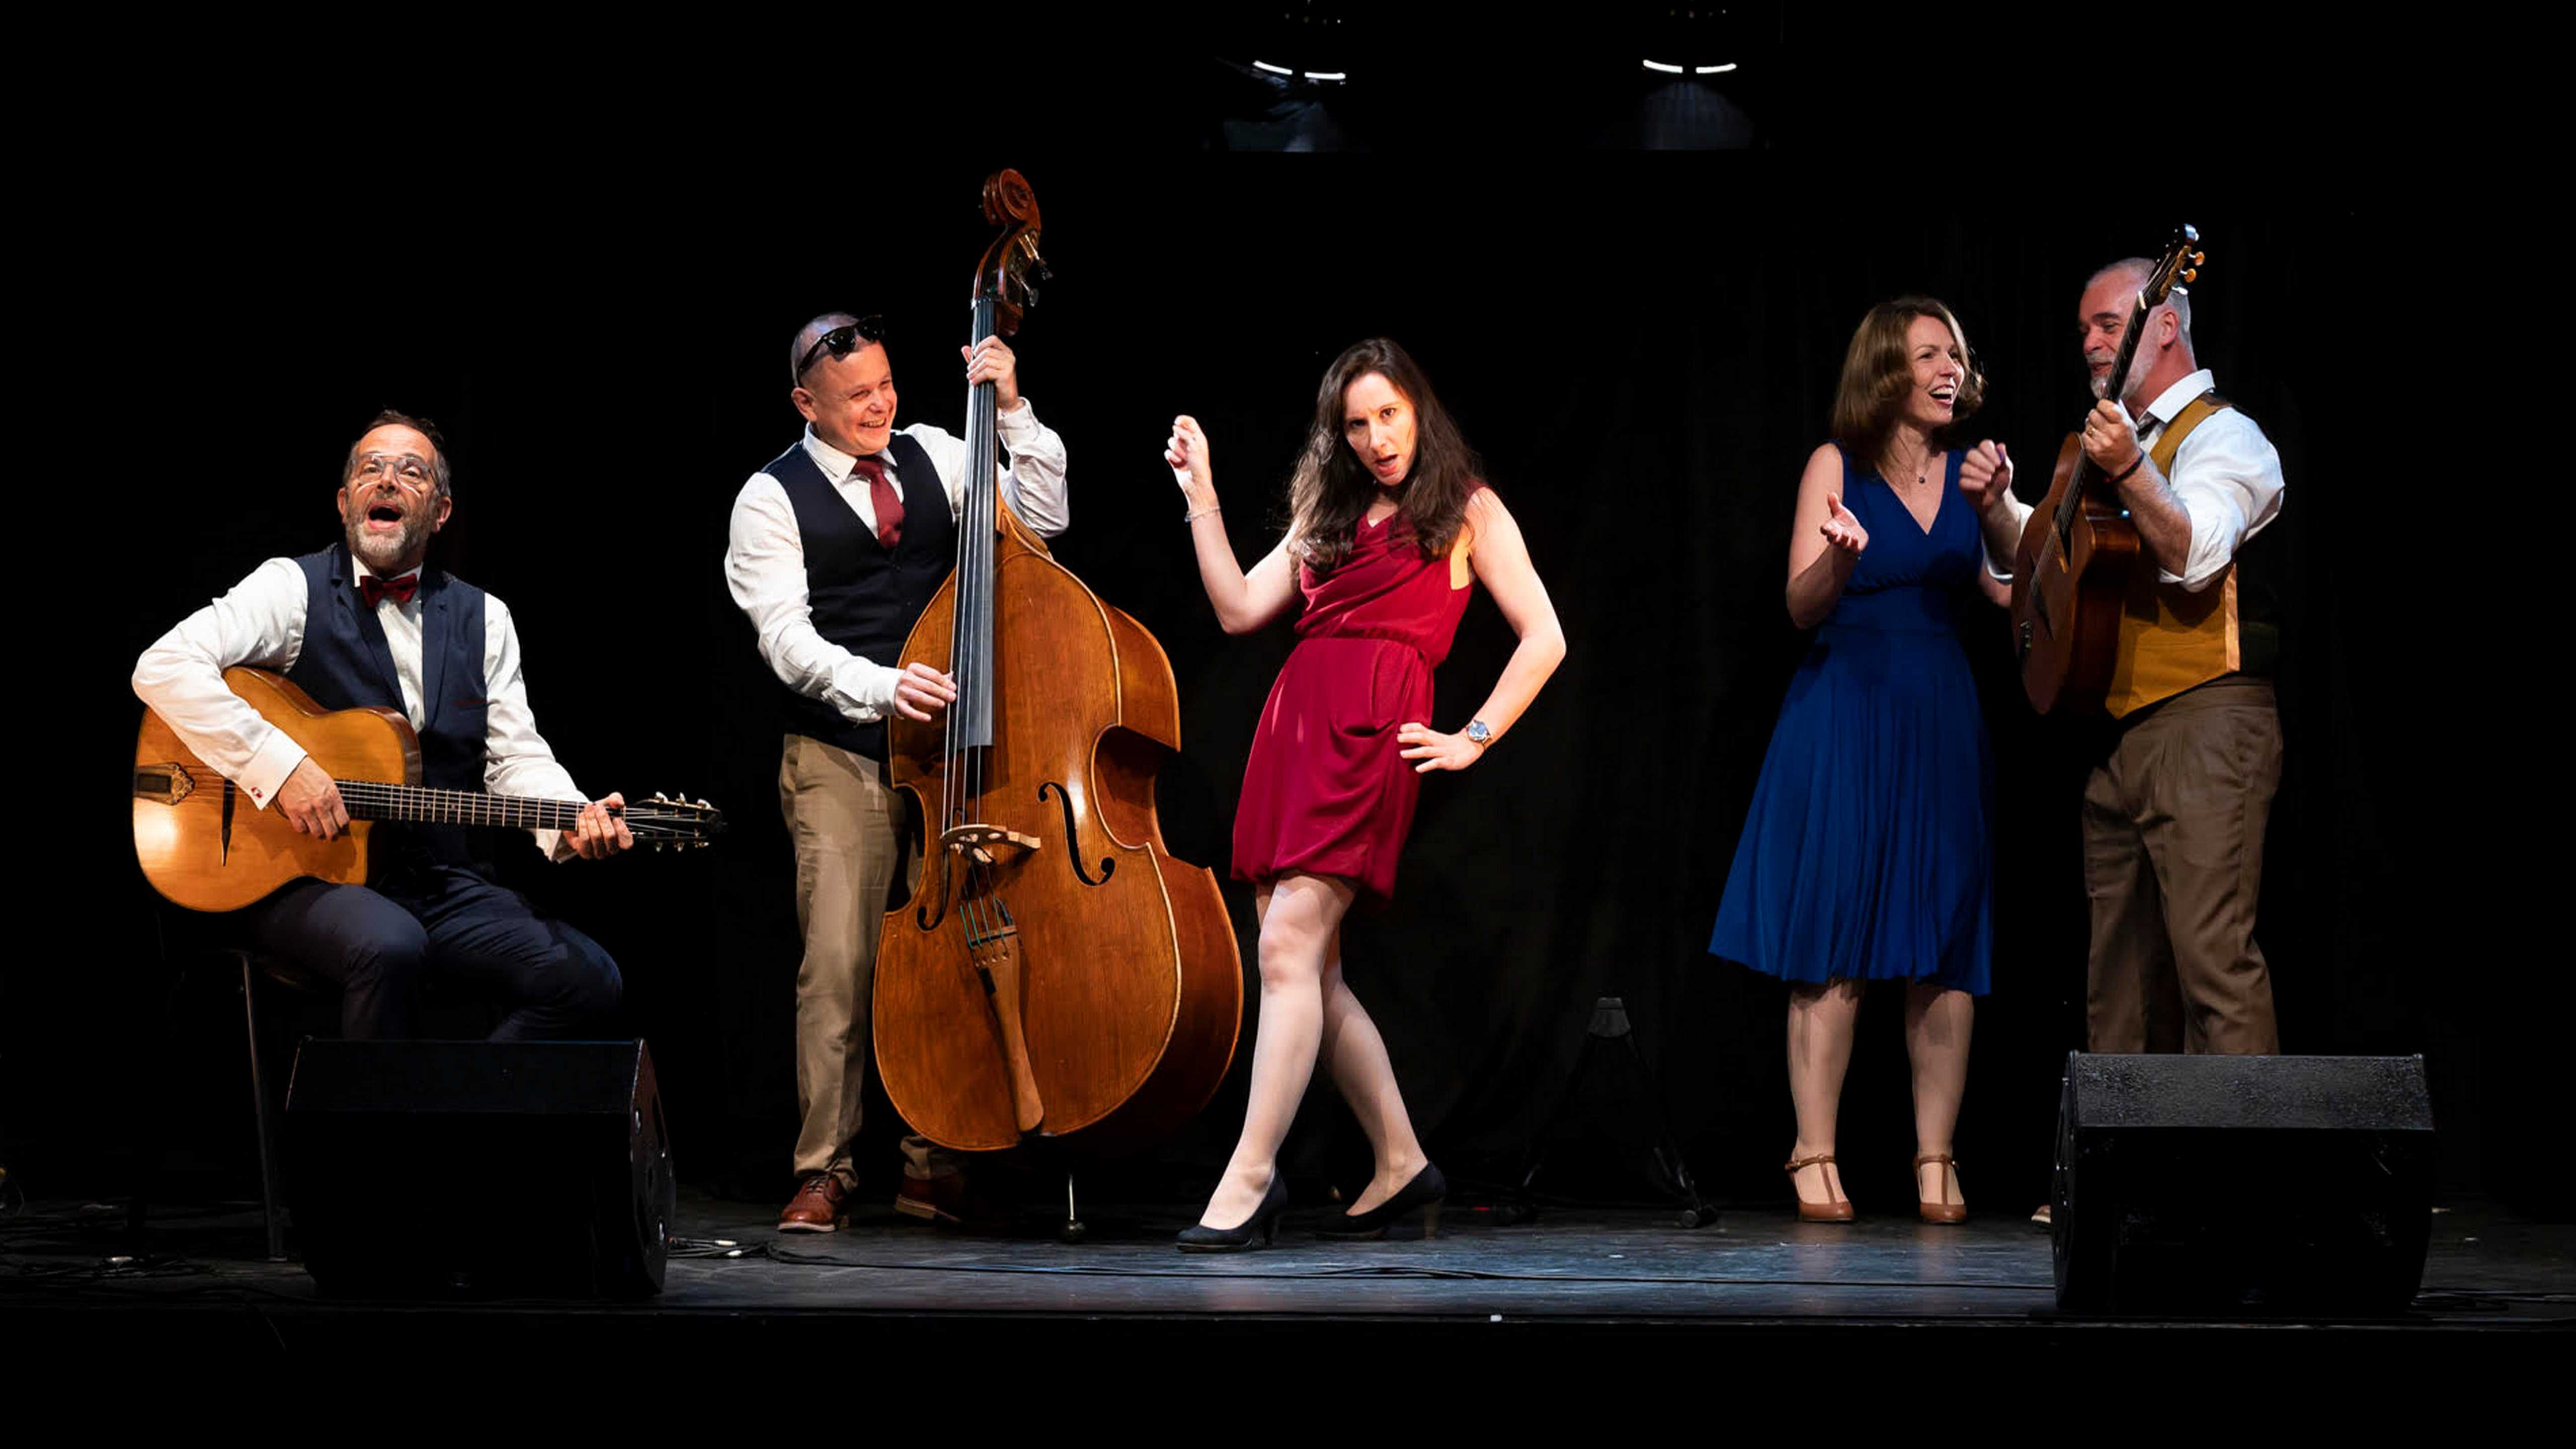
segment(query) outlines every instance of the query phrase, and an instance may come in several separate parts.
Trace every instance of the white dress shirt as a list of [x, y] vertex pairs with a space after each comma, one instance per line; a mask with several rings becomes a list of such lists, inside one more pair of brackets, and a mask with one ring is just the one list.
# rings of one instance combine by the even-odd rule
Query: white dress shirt
[[[900, 661], [869, 660], [823, 638], [812, 624], [807, 572], [795, 511], [780, 481], [765, 471], [753, 474], [739, 492], [731, 517], [725, 572], [732, 595], [755, 627], [759, 652], [779, 679], [800, 694], [828, 702], [854, 723], [871, 723], [891, 714]], [[1068, 524], [1064, 447], [1059, 436], [1041, 424], [1024, 397], [1019, 408], [999, 414], [998, 435], [1012, 456], [1012, 467], [999, 473], [1002, 491], [1019, 517], [1043, 538], [1059, 535]], [[854, 474], [854, 458], [818, 438], [808, 426], [801, 444], [837, 493], [873, 534], [877, 527], [869, 480]], [[955, 517], [964, 507], [967, 442], [925, 423], [899, 430], [927, 453]], [[891, 452], [878, 455], [891, 483], [903, 487]]]
[[[2180, 574], [2159, 566], [2158, 581], [2196, 591], [2208, 586], [2233, 559], [2240, 546], [2280, 515], [2285, 485], [2278, 454], [2259, 427], [2239, 409], [2229, 408], [2207, 417], [2182, 441], [2166, 479], [2191, 524], [2190, 553]], [[2178, 381], [2149, 403], [2137, 420], [2140, 447], [2151, 449], [2171, 419], [2214, 385], [2212, 371], [2201, 368]], [[2017, 536], [2035, 507], [2015, 497], [2008, 497]], [[1997, 560], [1988, 549], [1987, 565], [1996, 578], [2010, 580], [2010, 559]]]
[[[306, 574], [294, 559], [270, 558], [224, 595], [174, 626], [140, 656], [131, 681], [136, 693], [203, 759], [230, 780], [259, 808], [265, 809], [307, 752], [222, 684], [222, 670], [241, 664], [288, 672], [299, 658], [309, 606]], [[521, 673], [519, 646], [510, 613], [500, 599], [486, 593], [483, 673], [487, 710], [484, 786], [488, 792], [565, 801], [586, 800], [534, 726]], [[386, 595], [375, 607], [398, 677], [405, 712], [416, 730], [426, 722], [422, 696], [422, 595], [403, 603]], [[572, 858], [558, 831], [532, 831], [539, 849], [556, 860]], [[373, 572], [353, 557], [358, 577]]]

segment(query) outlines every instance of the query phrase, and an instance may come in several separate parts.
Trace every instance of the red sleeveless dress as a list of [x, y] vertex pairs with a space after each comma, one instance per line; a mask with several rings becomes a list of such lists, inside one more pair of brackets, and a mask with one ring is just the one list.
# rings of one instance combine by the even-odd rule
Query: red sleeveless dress
[[1449, 557], [1422, 558], [1411, 523], [1399, 512], [1378, 525], [1359, 524], [1351, 551], [1339, 568], [1322, 577], [1301, 565], [1299, 579], [1306, 605], [1295, 626], [1300, 639], [1268, 696], [1247, 761], [1232, 841], [1233, 875], [1259, 884], [1296, 871], [1346, 878], [1370, 905], [1390, 899], [1398, 859], [1415, 810], [1422, 778], [1403, 756], [1397, 730], [1405, 722], [1431, 723], [1433, 669], [1446, 657], [1473, 586], [1451, 587]]

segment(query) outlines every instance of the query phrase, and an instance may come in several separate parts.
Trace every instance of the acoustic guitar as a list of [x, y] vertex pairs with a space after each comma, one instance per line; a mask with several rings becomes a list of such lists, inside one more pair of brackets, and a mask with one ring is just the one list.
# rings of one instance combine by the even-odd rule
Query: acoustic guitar
[[[2058, 456], [2048, 495], [2029, 517], [2016, 549], [2011, 605], [2014, 638], [2026, 697], [2040, 713], [2098, 711], [2106, 698], [2114, 670], [2123, 605], [2142, 555], [2139, 535], [2112, 487], [2082, 450], [2080, 431], [2067, 436]], [[2192, 283], [2205, 259], [2196, 229], [2185, 224], [2171, 242], [2137, 296], [2110, 375], [2108, 397], [2123, 397], [2145, 319], [2180, 284]]]
[[[224, 673], [226, 685], [333, 777], [352, 821], [340, 838], [322, 841], [299, 830], [277, 809], [260, 809], [189, 749], [156, 713], [146, 710], [137, 740], [132, 785], [133, 830], [138, 859], [148, 881], [166, 900], [189, 909], [217, 913], [249, 905], [299, 877], [362, 885], [368, 877], [370, 824], [389, 821], [571, 831], [586, 803], [419, 787], [420, 749], [416, 732], [400, 713], [378, 707], [325, 711], [295, 685], [272, 671], [238, 666]], [[637, 844], [658, 849], [704, 846], [725, 829], [722, 814], [704, 802], [657, 796], [625, 805], [622, 816]]]

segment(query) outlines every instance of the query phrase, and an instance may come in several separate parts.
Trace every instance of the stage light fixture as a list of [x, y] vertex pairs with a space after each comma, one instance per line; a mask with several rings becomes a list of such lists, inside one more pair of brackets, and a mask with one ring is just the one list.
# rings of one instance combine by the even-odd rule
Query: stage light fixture
[[1296, 73], [1293, 69], [1276, 65], [1256, 59], [1251, 62], [1255, 69], [1285, 77], [1293, 77]]
[[1310, 72], [1303, 72], [1303, 78], [1310, 81], [1338, 83], [1348, 81], [1348, 74], [1344, 72]]
[[1694, 74], [1704, 75], [1730, 73], [1738, 69], [1738, 64], [1731, 62], [1726, 64], [1694, 67]]
[[1657, 72], [1677, 75], [1685, 73], [1685, 69], [1682, 65], [1659, 62], [1648, 58], [1642, 62], [1645, 68]]

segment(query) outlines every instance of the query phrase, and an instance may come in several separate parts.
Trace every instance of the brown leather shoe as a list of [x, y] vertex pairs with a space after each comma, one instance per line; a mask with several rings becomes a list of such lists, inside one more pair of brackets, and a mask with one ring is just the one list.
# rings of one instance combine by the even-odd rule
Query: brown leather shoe
[[[1918, 1178], [1918, 1213], [1924, 1222], [1936, 1224], [1955, 1224], [1966, 1221], [1967, 1211], [1964, 1202], [1946, 1202], [1952, 1184], [1956, 1178], [1955, 1160], [1948, 1154], [1917, 1155], [1912, 1162]], [[1925, 1165], [1937, 1165], [1941, 1170], [1941, 1200], [1921, 1198], [1920, 1171]]]
[[[1811, 1202], [1800, 1196], [1797, 1203], [1797, 1211], [1800, 1221], [1836, 1223], [1853, 1221], [1853, 1207], [1847, 1199], [1835, 1197], [1825, 1202]], [[1819, 1154], [1810, 1157], [1793, 1159], [1784, 1168], [1792, 1177], [1794, 1194], [1796, 1173], [1809, 1166], [1827, 1167], [1837, 1163], [1833, 1154]], [[1831, 1174], [1822, 1174], [1826, 1191], [1830, 1194], [1834, 1189], [1834, 1180]]]
[[781, 1214], [778, 1229], [783, 1232], [834, 1232], [843, 1217], [844, 1203], [847, 1193], [836, 1176], [829, 1172], [819, 1172], [808, 1176]]
[[930, 1178], [917, 1177], [906, 1173], [893, 1204], [899, 1213], [925, 1220], [955, 1225], [964, 1221], [966, 1197], [964, 1174], [956, 1172], [946, 1172]]

